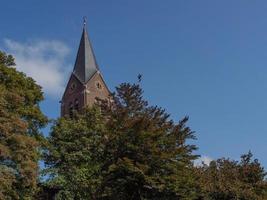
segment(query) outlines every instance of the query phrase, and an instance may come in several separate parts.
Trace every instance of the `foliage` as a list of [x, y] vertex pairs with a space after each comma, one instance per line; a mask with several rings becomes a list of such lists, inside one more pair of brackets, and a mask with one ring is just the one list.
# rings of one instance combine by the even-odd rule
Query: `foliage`
[[260, 164], [256, 158], [253, 161], [251, 152], [248, 153], [241, 156], [241, 162], [223, 158], [216, 161], [212, 161], [209, 166], [205, 165], [197, 170], [201, 173], [199, 174], [201, 186], [203, 190], [203, 194], [202, 199], [209, 200], [263, 200], [267, 199], [267, 183], [265, 179], [266, 173], [263, 168]]
[[39, 103], [44, 98], [40, 87], [36, 85], [35, 81], [24, 74], [16, 71], [16, 69], [11, 67], [15, 64], [13, 57], [2, 52], [0, 52], [0, 199], [30, 199], [36, 188], [37, 181], [38, 163], [39, 155], [38, 150], [42, 138], [39, 129], [45, 126], [47, 120], [40, 110]]
[[108, 117], [107, 124], [108, 131], [106, 136], [108, 139], [105, 149], [105, 164], [103, 170], [103, 181], [101, 187], [104, 195], [103, 199], [163, 199], [170, 198], [189, 199], [193, 198], [195, 194], [194, 185], [194, 178], [191, 173], [192, 161], [198, 157], [192, 154], [197, 146], [186, 143], [190, 139], [195, 139], [193, 132], [186, 125], [188, 118], [184, 118], [180, 122], [176, 124], [171, 120], [169, 120], [169, 115], [162, 109], [155, 106], [149, 106], [147, 101], [142, 98], [143, 91], [138, 84], [132, 84], [125, 83], [116, 88], [116, 93], [113, 97], [113, 104], [107, 102], [100, 104], [103, 115]]
[[12, 55], [8, 55], [4, 52], [0, 51], [0, 64], [10, 67], [11, 66], [15, 66], [15, 60], [13, 56]]
[[105, 127], [103, 123], [104, 120], [99, 109], [95, 107], [89, 110], [86, 114], [77, 116], [73, 119], [66, 118], [62, 118], [58, 120], [53, 128], [49, 141], [49, 152], [46, 152], [45, 160], [48, 167], [46, 171], [50, 176], [46, 184], [52, 188], [59, 188], [60, 191], [57, 196], [58, 199], [93, 199], [99, 185], [101, 178], [100, 169], [103, 157], [103, 134], [105, 131]]
[[195, 139], [193, 132], [186, 126], [187, 118], [185, 118], [176, 124], [171, 120], [169, 120], [169, 115], [162, 109], [157, 107], [149, 106], [147, 102], [143, 100], [142, 94], [142, 90], [138, 84], [122, 84], [115, 90], [117, 91], [112, 97], [112, 103], [99, 100], [99, 103], [95, 107], [85, 110], [84, 114], [76, 116], [73, 120], [66, 118], [59, 119], [53, 129], [49, 140], [50, 146], [46, 154], [46, 161], [50, 178], [47, 184], [55, 187], [59, 187], [58, 199], [178, 199], [193, 199], [196, 195], [194, 178], [192, 172], [192, 162], [197, 156], [193, 155], [193, 151], [197, 148], [193, 145], [187, 144], [187, 139]]

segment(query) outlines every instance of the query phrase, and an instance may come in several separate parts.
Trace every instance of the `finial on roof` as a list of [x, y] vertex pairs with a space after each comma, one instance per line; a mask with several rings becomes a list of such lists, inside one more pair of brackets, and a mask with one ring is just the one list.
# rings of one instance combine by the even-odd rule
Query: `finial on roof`
[[85, 15], [83, 18], [83, 25], [85, 28], [87, 21], [87, 19]]

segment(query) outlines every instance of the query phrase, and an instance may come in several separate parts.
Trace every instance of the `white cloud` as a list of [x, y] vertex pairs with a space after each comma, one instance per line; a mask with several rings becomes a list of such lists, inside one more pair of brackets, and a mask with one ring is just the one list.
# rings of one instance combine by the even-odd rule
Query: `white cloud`
[[60, 98], [64, 89], [65, 85], [66, 78], [68, 78], [69, 71], [71, 70], [70, 65], [66, 63], [66, 57], [69, 55], [70, 51], [69, 47], [65, 44], [59, 41], [53, 40], [55, 41], [38, 40], [25, 43], [22, 43], [8, 39], [4, 39], [4, 43], [8, 53], [14, 55], [15, 59], [17, 66], [16, 65], [17, 70], [21, 71], [36, 80], [37, 83], [42, 86], [44, 91], [45, 95], [56, 98]]
[[202, 164], [209, 165], [212, 160], [213, 162], [213, 159], [207, 156], [201, 156], [200, 158], [194, 161], [194, 165], [198, 167], [201, 166], [202, 166], [204, 165]]

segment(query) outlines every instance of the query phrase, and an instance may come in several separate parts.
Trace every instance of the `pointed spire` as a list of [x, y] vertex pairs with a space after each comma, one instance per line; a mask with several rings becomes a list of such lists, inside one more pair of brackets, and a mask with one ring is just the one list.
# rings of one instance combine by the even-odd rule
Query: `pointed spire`
[[86, 29], [86, 18], [84, 18], [84, 21], [83, 30], [77, 55], [75, 64], [73, 72], [80, 81], [85, 84], [88, 80], [89, 81], [92, 76], [98, 71], [98, 67], [93, 50], [92, 46], [88, 37], [88, 35]]

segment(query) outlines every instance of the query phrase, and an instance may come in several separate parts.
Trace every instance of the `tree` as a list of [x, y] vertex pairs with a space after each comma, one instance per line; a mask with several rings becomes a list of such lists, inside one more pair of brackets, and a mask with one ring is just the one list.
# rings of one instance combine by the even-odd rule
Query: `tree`
[[103, 156], [103, 135], [105, 132], [104, 119], [100, 112], [99, 108], [95, 107], [85, 111], [85, 115], [77, 115], [77, 112], [74, 119], [66, 118], [62, 118], [55, 122], [52, 132], [48, 140], [49, 144], [48, 150], [45, 155], [45, 159], [47, 167], [46, 172], [48, 176], [46, 187], [58, 190], [57, 199], [94, 199], [101, 181], [101, 173], [100, 173]]
[[0, 64], [4, 65], [8, 67], [13, 66], [15, 66], [15, 60], [13, 56], [12, 55], [8, 55], [4, 52], [0, 51]]
[[108, 102], [100, 104], [103, 115], [108, 117], [107, 126], [108, 131], [106, 137], [108, 141], [106, 145], [104, 154], [106, 158], [103, 169], [103, 180], [101, 188], [103, 188], [103, 199], [193, 199], [195, 194], [194, 179], [191, 172], [192, 161], [198, 157], [193, 152], [197, 146], [187, 143], [189, 139], [195, 139], [194, 133], [186, 125], [188, 118], [186, 117], [176, 124], [169, 119], [169, 115], [162, 109], [156, 106], [149, 106], [147, 101], [142, 98], [143, 92], [139, 84], [132, 84], [125, 83], [116, 88], [116, 93], [113, 97], [113, 104]]
[[192, 171], [192, 161], [198, 157], [192, 153], [196, 150], [196, 146], [188, 143], [188, 139], [195, 139], [194, 133], [186, 125], [188, 118], [182, 119], [179, 123], [175, 124], [164, 110], [155, 106], [149, 106], [147, 101], [143, 100], [142, 96], [143, 92], [139, 84], [131, 84], [125, 83], [116, 88], [116, 93], [112, 95], [112, 102], [105, 100], [101, 100], [92, 108], [86, 109], [82, 115], [75, 116], [73, 120], [67, 118], [59, 119], [56, 123], [49, 138], [50, 146], [46, 154], [46, 162], [50, 176], [48, 184], [59, 187], [58, 199], [87, 199], [124, 199], [192, 199], [196, 196], [195, 181]]
[[266, 174], [263, 167], [260, 164], [257, 159], [252, 160], [253, 154], [250, 152], [241, 156], [241, 162], [223, 158], [216, 161], [212, 161], [209, 166], [205, 165], [199, 168], [200, 182], [203, 191], [203, 195], [201, 199], [210, 200], [263, 200], [267, 198], [267, 183], [265, 179]]
[[46, 125], [47, 119], [40, 110], [39, 103], [43, 98], [40, 86], [37, 85], [34, 80], [28, 77], [11, 66], [15, 65], [13, 56], [0, 52], [0, 199], [31, 199], [37, 187], [39, 150], [38, 149], [41, 144], [42, 136], [39, 130]]

